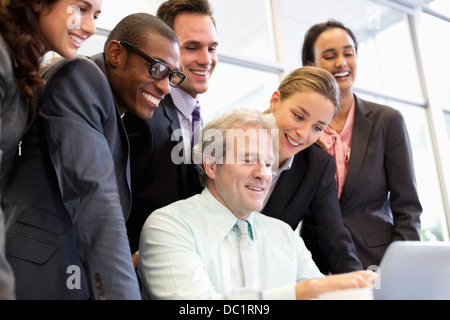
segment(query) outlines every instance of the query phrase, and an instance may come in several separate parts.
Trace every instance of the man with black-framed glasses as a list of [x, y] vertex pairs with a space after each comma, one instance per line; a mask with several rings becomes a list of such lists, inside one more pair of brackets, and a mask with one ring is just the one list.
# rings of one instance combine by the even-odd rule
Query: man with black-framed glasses
[[170, 94], [163, 99], [155, 111], [152, 119], [144, 121], [132, 114], [128, 114], [123, 118], [129, 138], [131, 151], [132, 207], [130, 217], [127, 223], [127, 229], [134, 261], [137, 268], [139, 240], [142, 227], [149, 214], [159, 208], [201, 192], [201, 188], [196, 171], [191, 159], [191, 149], [199, 134], [202, 127], [202, 121], [200, 113], [199, 96], [207, 91], [210, 79], [217, 62], [217, 50], [218, 43], [215, 24], [210, 5], [207, 0], [169, 0], [162, 3], [157, 11], [157, 16], [167, 23], [176, 33], [180, 44], [180, 69], [188, 78], [177, 88], [173, 88]]
[[165, 62], [154, 59], [150, 57], [140, 50], [126, 41], [119, 41], [120, 44], [130, 49], [141, 57], [145, 60], [150, 64], [149, 73], [154, 79], [161, 80], [166, 79], [164, 78], [169, 77], [169, 85], [175, 88], [179, 86], [186, 79], [186, 75], [179, 71], [173, 71]]
[[109, 33], [103, 52], [89, 58], [80, 56], [72, 60], [58, 59], [45, 68], [43, 76], [47, 83], [45, 90], [38, 95], [39, 116], [24, 138], [8, 184], [2, 197], [11, 204], [7, 253], [16, 276], [17, 294], [23, 299], [141, 299], [139, 285], [131, 257], [125, 222], [129, 215], [131, 204], [131, 189], [128, 140], [121, 117], [130, 111], [143, 119], [150, 119], [161, 100], [174, 88], [184, 81], [184, 76], [179, 70], [179, 48], [177, 36], [163, 21], [150, 14], [139, 13], [127, 16]]

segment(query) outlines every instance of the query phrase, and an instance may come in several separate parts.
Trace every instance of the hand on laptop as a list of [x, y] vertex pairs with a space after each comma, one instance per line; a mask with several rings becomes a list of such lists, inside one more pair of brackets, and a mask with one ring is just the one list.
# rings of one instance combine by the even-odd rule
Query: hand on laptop
[[373, 286], [376, 276], [377, 276], [375, 272], [367, 270], [362, 270], [343, 274], [326, 276], [326, 277], [307, 280], [297, 283], [296, 288], [296, 296], [297, 300], [315, 299], [321, 294], [326, 292], [345, 289], [364, 288]]

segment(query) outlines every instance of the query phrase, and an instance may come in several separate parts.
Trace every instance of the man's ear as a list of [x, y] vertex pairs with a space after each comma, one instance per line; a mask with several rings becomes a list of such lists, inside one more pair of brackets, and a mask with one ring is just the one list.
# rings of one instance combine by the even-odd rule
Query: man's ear
[[206, 174], [209, 178], [209, 179], [214, 180], [215, 178], [216, 169], [217, 165], [216, 165], [214, 157], [208, 154], [205, 154], [203, 157], [203, 167]]
[[115, 40], [112, 40], [108, 43], [105, 54], [106, 60], [109, 64], [110, 65], [116, 68], [122, 64], [124, 63], [125, 59], [125, 52], [124, 54], [125, 49], [119, 42]]

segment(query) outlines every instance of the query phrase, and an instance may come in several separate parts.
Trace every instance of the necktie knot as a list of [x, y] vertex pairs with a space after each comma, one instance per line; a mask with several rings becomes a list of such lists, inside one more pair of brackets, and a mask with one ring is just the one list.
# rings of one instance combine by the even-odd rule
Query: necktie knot
[[200, 105], [197, 103], [192, 113], [192, 120], [195, 121], [200, 121], [201, 117], [200, 116]]
[[237, 222], [238, 234], [239, 240], [243, 240], [248, 241], [249, 239], [248, 222], [245, 220], [238, 220]]

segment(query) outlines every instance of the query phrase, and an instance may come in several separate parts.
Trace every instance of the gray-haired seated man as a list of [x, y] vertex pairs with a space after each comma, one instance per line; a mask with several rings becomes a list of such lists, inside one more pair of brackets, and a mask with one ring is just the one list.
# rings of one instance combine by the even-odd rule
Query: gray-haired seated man
[[[277, 160], [272, 141], [278, 141], [278, 134], [273, 116], [256, 110], [237, 109], [218, 117], [207, 124], [193, 150], [193, 155], [201, 180], [205, 187], [202, 193], [174, 203], [153, 212], [146, 221], [141, 234], [138, 273], [143, 284], [142, 298], [159, 299], [221, 299], [230, 296], [233, 291], [244, 288], [256, 293], [252, 298], [275, 299], [314, 299], [321, 293], [334, 290], [368, 286], [374, 273], [367, 271], [360, 271], [334, 276], [324, 276], [316, 266], [302, 240], [288, 225], [280, 220], [266, 216], [258, 212], [262, 208], [272, 180], [272, 167]], [[238, 224], [242, 224], [246, 235], [240, 235]], [[240, 245], [241, 240], [246, 240], [248, 244]]]

